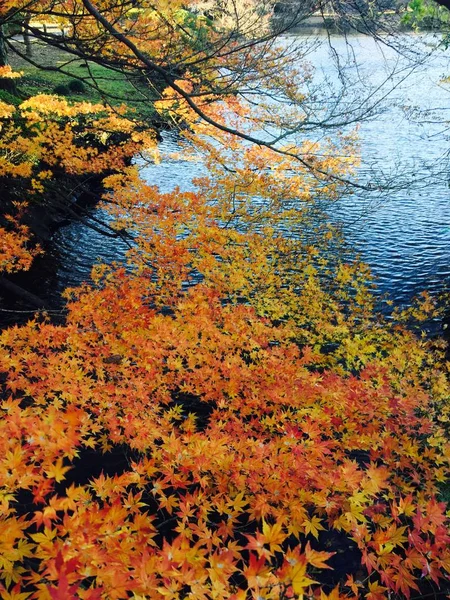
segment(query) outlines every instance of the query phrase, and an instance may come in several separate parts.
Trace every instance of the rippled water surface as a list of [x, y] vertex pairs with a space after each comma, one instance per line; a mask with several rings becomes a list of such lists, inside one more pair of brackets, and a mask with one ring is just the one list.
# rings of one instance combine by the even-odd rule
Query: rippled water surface
[[[359, 174], [362, 181], [379, 176], [380, 169], [392, 177], [395, 184], [402, 178], [411, 182], [411, 186], [380, 196], [361, 193], [348, 195], [330, 209], [330, 219], [341, 224], [349, 241], [372, 268], [381, 293], [387, 293], [397, 304], [408, 304], [413, 296], [425, 288], [437, 294], [450, 282], [450, 193], [445, 162], [450, 145], [445, 133], [446, 125], [430, 122], [445, 117], [450, 103], [450, 84], [439, 84], [442, 77], [450, 73], [450, 51], [437, 53], [426, 66], [416, 66], [405, 80], [400, 81], [407, 72], [398, 62], [398, 55], [388, 48], [377, 46], [370, 37], [355, 36], [350, 40], [351, 51], [363, 65], [357, 77], [368, 78], [372, 86], [382, 82], [393, 67], [399, 72], [387, 84], [391, 87], [398, 84], [390, 96], [391, 106], [375, 118], [360, 125], [359, 132], [362, 162]], [[72, 223], [60, 230], [55, 236], [58, 259], [57, 287], [59, 291], [89, 278], [90, 268], [97, 259], [109, 262], [122, 256], [125, 248], [119, 241], [106, 238], [78, 223]], [[184, 189], [191, 187], [191, 179], [202, 172], [202, 164], [167, 158], [162, 164], [142, 168], [142, 177], [166, 191], [177, 185]], [[337, 76], [326, 44], [309, 57], [317, 69], [317, 77], [332, 80]], [[179, 142], [174, 133], [167, 133], [161, 147], [165, 151], [179, 148]], [[332, 45], [343, 56], [349, 56], [349, 48], [343, 38], [333, 36]], [[427, 110], [426, 115], [413, 122], [406, 117], [405, 107]]]

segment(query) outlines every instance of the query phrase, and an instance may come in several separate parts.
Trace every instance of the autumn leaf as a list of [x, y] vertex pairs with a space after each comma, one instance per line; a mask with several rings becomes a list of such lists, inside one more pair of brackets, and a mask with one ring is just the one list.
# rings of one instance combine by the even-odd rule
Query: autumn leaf
[[51, 479], [55, 479], [55, 481], [59, 483], [65, 479], [65, 473], [70, 470], [71, 467], [63, 467], [63, 458], [58, 458], [55, 464], [45, 470], [47, 477]]
[[262, 523], [263, 533], [262, 537], [263, 543], [269, 545], [271, 554], [272, 553], [282, 550], [280, 544], [282, 544], [286, 538], [287, 534], [283, 532], [283, 525], [281, 522], [275, 523], [272, 525], [268, 524], [263, 518]]
[[318, 539], [320, 531], [324, 531], [325, 529], [321, 523], [321, 520], [317, 517], [313, 515], [310, 519], [306, 519], [303, 523], [304, 529], [306, 534], [311, 534], [317, 539]]

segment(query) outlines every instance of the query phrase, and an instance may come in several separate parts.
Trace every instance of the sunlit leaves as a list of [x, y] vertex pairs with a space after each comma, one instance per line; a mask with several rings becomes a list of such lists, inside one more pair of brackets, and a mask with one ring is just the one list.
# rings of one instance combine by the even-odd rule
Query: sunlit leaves
[[[427, 429], [427, 417], [418, 415], [428, 398], [424, 391], [415, 396], [397, 392], [398, 375], [373, 362], [356, 377], [310, 368], [321, 357], [306, 348], [304, 352], [280, 335], [285, 329], [259, 317], [251, 306], [223, 304], [208, 286], [197, 285], [179, 297], [168, 316], [150, 306], [148, 282], [119, 272], [108, 275], [102, 287], [77, 293], [66, 327], [32, 324], [2, 333], [2, 370], [7, 374], [6, 387], [12, 394], [36, 399], [22, 407], [12, 400], [4, 403], [4, 440], [10, 448], [3, 452], [2, 467], [11, 491], [30, 488], [39, 503], [34, 512], [39, 531], [31, 533], [26, 551], [39, 558], [40, 569], [49, 569], [63, 542], [68, 561], [75, 557], [80, 565], [67, 581], [68, 589], [92, 576], [109, 597], [125, 597], [126, 590], [145, 595], [156, 589], [163, 595], [175, 594], [187, 585], [193, 595], [213, 592], [224, 599], [235, 592], [236, 573], [241, 573], [252, 590], [293, 591], [298, 597], [319, 586], [321, 570], [328, 568], [333, 548], [298, 546], [306, 539], [322, 544], [333, 528], [343, 532], [361, 549], [363, 566], [370, 573], [380, 573], [379, 587], [363, 588], [375, 596], [382, 587], [405, 593], [424, 568], [437, 579], [449, 556], [444, 504], [425, 501], [424, 492], [436, 493], [435, 462], [446, 461], [435, 438], [415, 440], [416, 427]], [[97, 475], [88, 486], [70, 487], [55, 497], [51, 481], [62, 483], [77, 463], [78, 449], [97, 444], [102, 438], [144, 453], [120, 476]], [[128, 572], [129, 561], [135, 566], [132, 578]], [[22, 450], [16, 441], [25, 435]], [[38, 459], [44, 468], [32, 468]], [[397, 562], [407, 552], [407, 562]], [[56, 595], [57, 583], [49, 587]], [[114, 577], [107, 569], [114, 564]]]
[[[438, 500], [440, 485], [448, 477], [447, 374], [442, 347], [433, 348], [399, 325], [386, 323], [375, 313], [367, 269], [344, 253], [338, 231], [313, 219], [310, 210], [317, 199], [335, 200], [340, 184], [328, 182], [328, 174], [347, 173], [354, 161], [335, 159], [333, 143], [324, 143], [320, 160], [317, 145], [305, 141], [299, 150], [318, 170], [313, 182], [308, 167], [262, 147], [249, 147], [200, 123], [190, 107], [168, 90], [162, 100], [175, 115], [190, 121], [189, 136], [205, 154], [210, 176], [197, 181], [195, 191], [163, 193], [140, 180], [137, 169], [124, 166], [125, 158], [154, 140], [125, 117], [100, 106], [73, 104], [54, 96], [32, 98], [16, 109], [0, 103], [0, 117], [9, 137], [3, 146], [2, 167], [8, 176], [26, 178], [38, 194], [60, 168], [70, 172], [117, 170], [106, 179], [105, 205], [119, 230], [126, 228], [134, 238], [125, 265], [95, 266], [91, 284], [67, 292], [68, 316], [63, 326], [35, 320], [0, 334], [1, 407], [0, 434], [0, 571], [5, 598], [107, 598], [276, 599], [309, 597], [338, 600], [351, 594], [376, 600], [395, 594], [406, 597], [426, 580], [438, 586], [450, 573], [450, 542], [446, 504]], [[0, 249], [1, 268], [19, 268], [27, 250], [26, 230], [13, 221]], [[248, 107], [232, 96], [226, 104], [204, 106], [208, 114], [223, 123], [227, 112], [240, 122], [250, 118]], [[148, 32], [159, 18], [153, 6], [141, 6], [135, 36]], [[122, 28], [131, 16], [119, 2], [117, 21]], [[343, 139], [344, 157], [352, 156], [352, 139]], [[423, 296], [422, 311], [433, 311], [431, 300]], [[112, 133], [123, 135], [121, 144], [109, 143]], [[171, 13], [169, 3], [158, 4], [161, 14]], [[117, 43], [105, 46], [105, 54], [117, 52]], [[78, 143], [88, 132], [95, 144]], [[340, 555], [353, 558], [339, 568]], [[274, 70], [266, 73], [267, 82], [276, 80]]]
[[[25, 200], [36, 202], [36, 197], [46, 192], [50, 183], [63, 172], [76, 177], [87, 173], [101, 173], [124, 167], [128, 159], [143, 148], [151, 150], [155, 147], [154, 131], [137, 129], [135, 124], [124, 116], [124, 108], [112, 109], [101, 104], [94, 105], [87, 102], [71, 103], [61, 97], [43, 94], [26, 100], [17, 108], [0, 101], [0, 176], [6, 188], [11, 187], [20, 179], [20, 188]], [[29, 269], [34, 256], [41, 251], [33, 242], [28, 228], [21, 223], [21, 218], [27, 211], [22, 202], [16, 216], [4, 215], [0, 227], [0, 271], [10, 272]]]

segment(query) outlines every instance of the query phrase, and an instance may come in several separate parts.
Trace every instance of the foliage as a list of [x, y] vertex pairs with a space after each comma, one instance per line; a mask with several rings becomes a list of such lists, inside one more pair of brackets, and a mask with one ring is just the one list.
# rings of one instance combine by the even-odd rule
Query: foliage
[[[129, 173], [108, 178], [119, 211], [128, 212], [136, 230], [136, 247], [130, 252], [128, 269], [96, 267], [93, 285], [71, 292], [66, 326], [35, 322], [2, 332], [0, 368], [5, 375], [2, 410], [2, 574], [10, 594], [30, 592], [34, 598], [123, 598], [130, 597], [218, 598], [327, 596], [335, 584], [334, 597], [382, 598], [390, 590], [407, 598], [423, 576], [438, 583], [450, 570], [446, 507], [437, 501], [438, 485], [448, 474], [449, 445], [445, 431], [448, 415], [444, 367], [433, 364], [428, 345], [403, 329], [380, 323], [364, 307], [370, 296], [355, 265], [335, 265], [336, 290], [322, 287], [311, 249], [298, 241], [222, 225], [224, 206], [195, 193], [160, 194]], [[126, 460], [117, 473], [90, 473], [86, 458], [91, 453], [123, 453]], [[336, 550], [351, 553], [352, 545], [358, 548], [360, 565], [327, 577]], [[182, 283], [191, 276], [200, 281], [184, 292]], [[26, 515], [21, 508], [25, 491], [28, 495]], [[333, 531], [341, 537], [333, 546]]]
[[423, 0], [412, 0], [408, 6], [408, 11], [402, 16], [402, 22], [408, 25], [419, 29], [421, 28], [440, 29], [447, 26], [449, 21], [449, 10], [444, 6], [440, 6], [433, 1]]
[[59, 84], [53, 89], [53, 93], [57, 95], [64, 96], [66, 96], [70, 94], [70, 90], [71, 91], [69, 87], [63, 84]]
[[78, 94], [86, 92], [86, 88], [82, 81], [74, 79], [70, 80], [68, 86], [69, 90], [73, 92]]
[[[284, 140], [277, 150], [232, 131], [250, 132], [260, 125], [282, 131], [288, 113], [306, 105], [310, 72], [307, 66], [292, 67], [272, 48], [265, 48], [263, 60], [253, 46], [246, 51], [246, 70], [241, 69], [242, 52], [221, 57], [169, 83], [155, 108], [186, 125], [185, 139], [203, 154], [209, 174], [195, 182], [195, 191], [165, 193], [145, 183], [126, 159], [138, 151], [155, 152], [154, 133], [128, 117], [126, 111], [40, 94], [18, 105], [0, 102], [2, 176], [22, 180], [39, 195], [58, 173], [106, 172], [104, 204], [118, 232], [126, 230], [133, 241], [125, 265], [95, 266], [91, 283], [67, 292], [68, 320], [60, 326], [40, 317], [0, 333], [0, 573], [2, 598], [54, 600], [144, 598], [214, 599], [361, 598], [372, 600], [405, 596], [448, 583], [450, 571], [449, 519], [439, 493], [448, 476], [450, 459], [448, 373], [444, 347], [415, 336], [401, 322], [436, 314], [432, 299], [424, 293], [418, 305], [386, 322], [375, 313], [368, 269], [345, 255], [339, 233], [318, 218], [322, 204], [336, 202], [357, 162], [353, 135], [320, 142]], [[5, 272], [28, 267], [31, 258], [20, 214], [9, 220], [10, 230], [1, 231], [0, 267]], [[123, 4], [113, 4], [119, 26], [136, 20], [130, 35], [142, 40], [156, 25], [169, 36], [168, 16], [182, 5], [158, 1], [158, 10], [122, 13]], [[166, 48], [154, 37], [144, 44], [145, 53], [165, 62], [179, 53], [190, 60], [196, 50], [175, 32]], [[238, 95], [239, 84], [269, 93], [257, 106]], [[102, 38], [104, 55], [115, 60], [123, 49], [113, 37]], [[79, 38], [91, 44], [93, 21], [81, 18]], [[279, 114], [270, 98], [276, 91], [289, 110]], [[217, 31], [207, 29], [213, 45]], [[126, 59], [138, 63], [131, 50]], [[286, 66], [290, 78], [279, 75]]]
[[86, 172], [99, 173], [124, 167], [128, 159], [146, 144], [150, 146], [154, 146], [154, 135], [150, 132], [137, 130], [136, 123], [122, 116], [126, 109], [115, 110], [100, 104], [94, 105], [86, 102], [72, 103], [58, 96], [42, 94], [31, 98], [17, 106], [0, 101], [0, 128], [2, 132], [0, 143], [0, 178], [21, 178], [29, 182], [31, 193], [44, 191], [45, 181], [52, 179], [60, 171], [74, 174]]
[[15, 203], [16, 215], [8, 214], [2, 215], [2, 218], [7, 228], [0, 226], [0, 274], [3, 270], [7, 273], [24, 270], [28, 270], [35, 256], [41, 252], [39, 246], [30, 247], [30, 237], [28, 227], [21, 223], [21, 219], [25, 210], [26, 206]]

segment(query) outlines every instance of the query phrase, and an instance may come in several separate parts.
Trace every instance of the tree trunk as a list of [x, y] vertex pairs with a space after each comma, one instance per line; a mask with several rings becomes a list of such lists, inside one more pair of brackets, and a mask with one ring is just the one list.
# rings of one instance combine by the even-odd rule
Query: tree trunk
[[[0, 22], [0, 67], [8, 65], [8, 54], [7, 47], [5, 39], [5, 27], [4, 23]], [[15, 80], [10, 78], [0, 78], [0, 89], [8, 92], [15, 95], [17, 91], [16, 88]]]
[[25, 47], [25, 53], [27, 57], [32, 57], [32, 46], [30, 34], [28, 27], [30, 23], [31, 17], [27, 17], [24, 21], [23, 29], [22, 31], [23, 39]]

